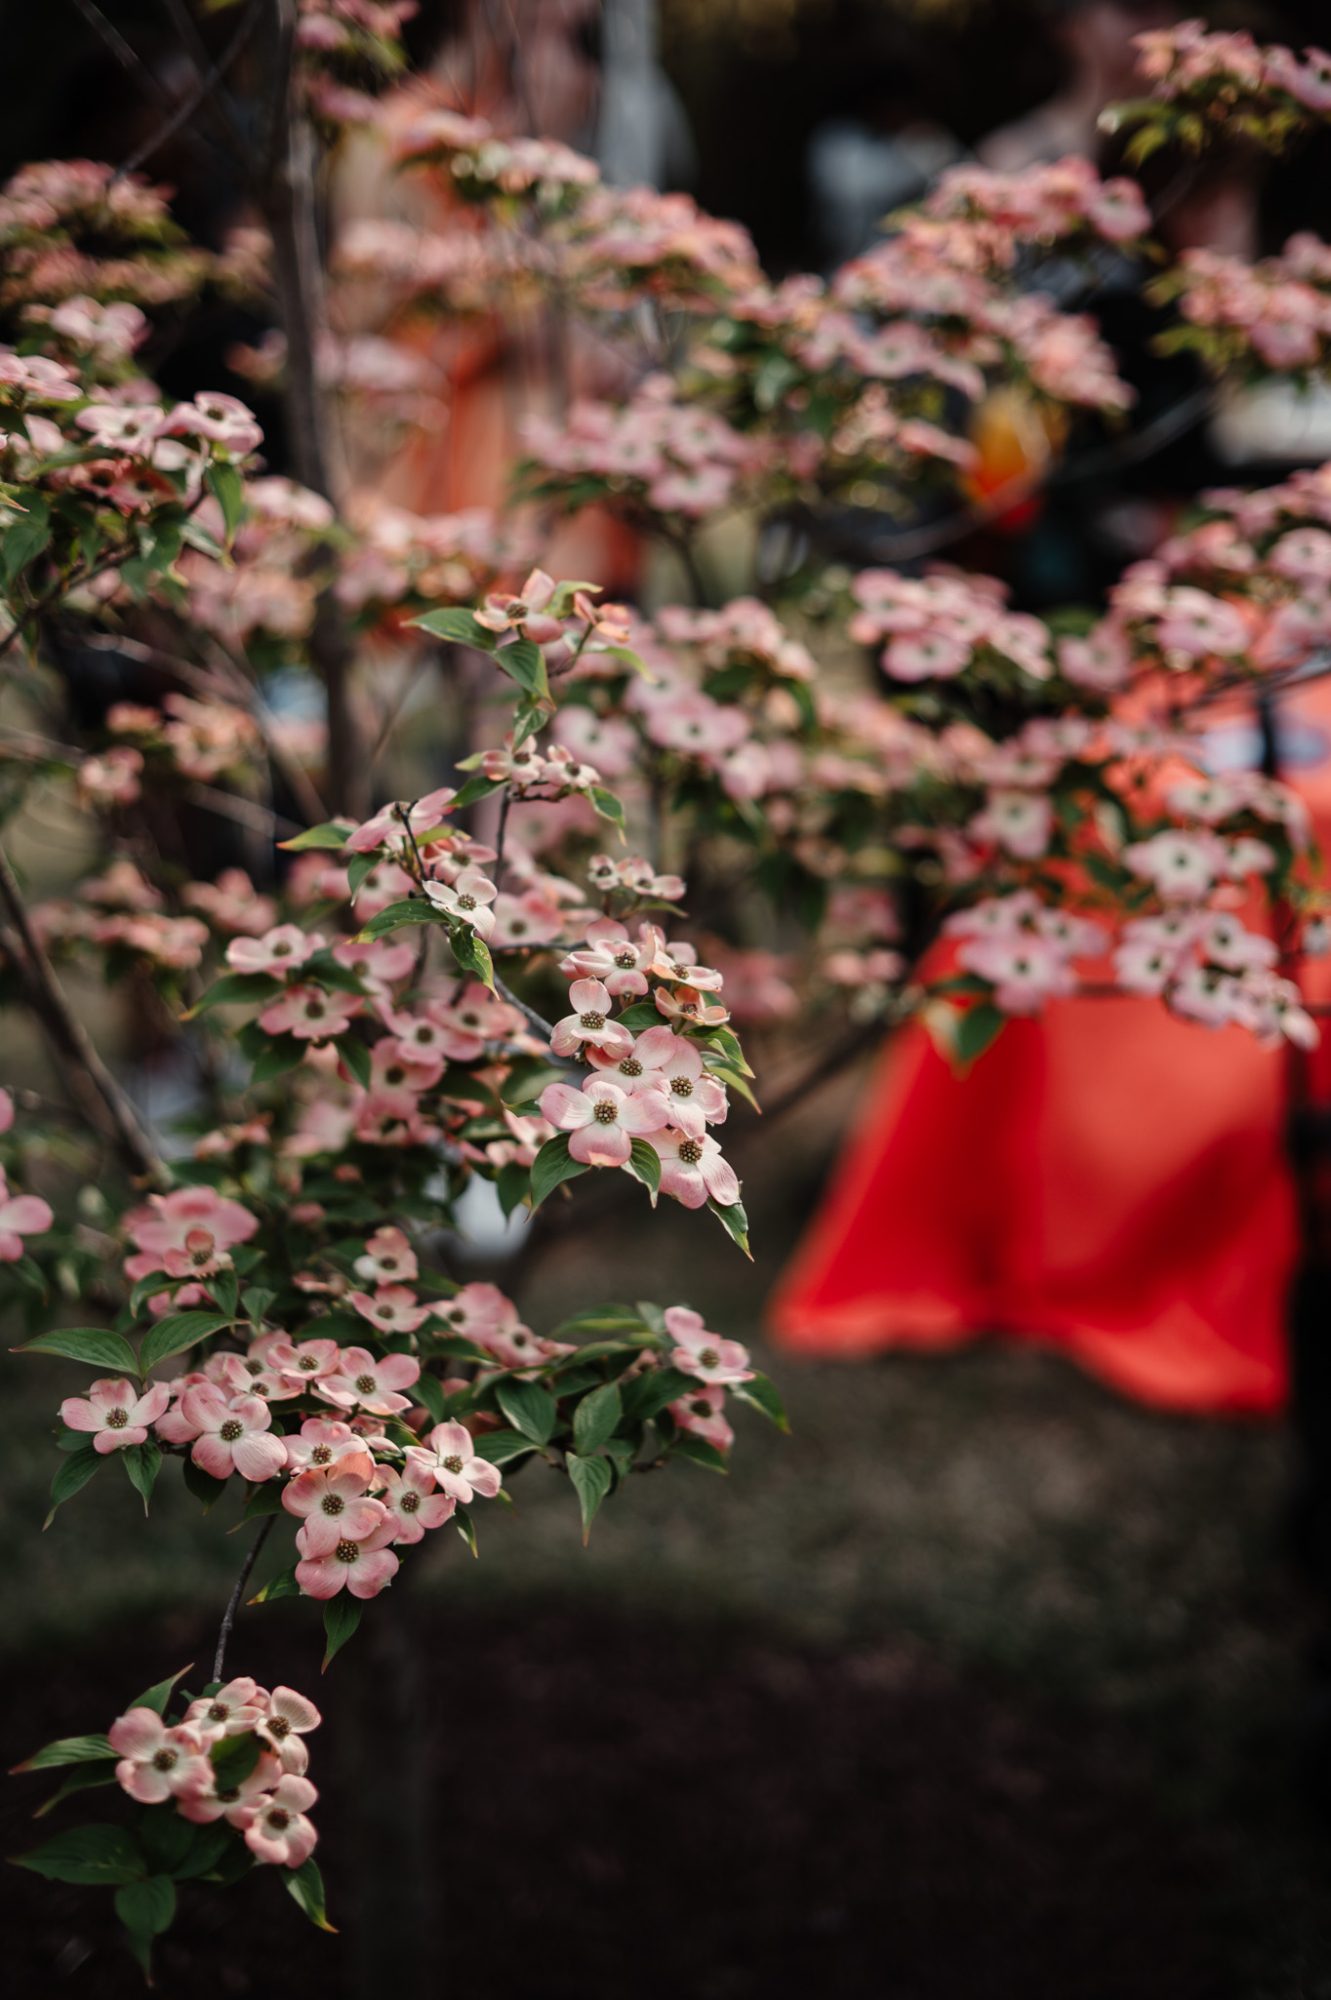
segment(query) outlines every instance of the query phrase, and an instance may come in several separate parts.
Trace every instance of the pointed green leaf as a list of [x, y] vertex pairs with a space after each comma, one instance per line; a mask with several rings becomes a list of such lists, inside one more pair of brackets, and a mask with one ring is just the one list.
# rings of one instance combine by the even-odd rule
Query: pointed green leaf
[[578, 1455], [589, 1456], [594, 1453], [614, 1434], [623, 1413], [621, 1393], [617, 1382], [610, 1382], [584, 1396], [575, 1408], [573, 1418], [574, 1439]]
[[139, 1365], [145, 1374], [162, 1361], [187, 1350], [203, 1339], [224, 1330], [231, 1323], [227, 1317], [214, 1311], [202, 1309], [189, 1309], [163, 1318], [151, 1327], [141, 1343]]
[[15, 1857], [15, 1864], [52, 1880], [81, 1885], [117, 1886], [143, 1879], [146, 1873], [145, 1857], [139, 1843], [126, 1829], [105, 1824], [72, 1829], [61, 1833], [31, 1853]]
[[584, 1546], [588, 1543], [592, 1521], [612, 1486], [614, 1475], [610, 1462], [605, 1457], [583, 1457], [569, 1452], [565, 1460], [566, 1468], [580, 1504]]
[[496, 642], [496, 635], [480, 624], [471, 610], [461, 607], [440, 607], [408, 621], [408, 625], [425, 631], [431, 635], [454, 643], [467, 644], [487, 652], [493, 652]]
[[510, 1377], [499, 1382], [495, 1392], [499, 1406], [514, 1428], [538, 1445], [543, 1445], [549, 1441], [558, 1421], [557, 1406], [553, 1397], [538, 1383]]
[[176, 1890], [169, 1877], [156, 1875], [143, 1880], [130, 1883], [119, 1889], [115, 1897], [116, 1915], [135, 1938], [149, 1939], [165, 1932], [173, 1921], [176, 1907]]
[[789, 1433], [790, 1425], [781, 1397], [768, 1377], [756, 1371], [750, 1381], [728, 1385], [729, 1393], [758, 1410], [782, 1432]]
[[324, 1608], [324, 1626], [326, 1642], [321, 1671], [326, 1672], [335, 1656], [357, 1631], [363, 1614], [363, 1603], [346, 1593], [340, 1593], [335, 1597], [326, 1601]]
[[106, 1457], [96, 1452], [93, 1445], [89, 1443], [64, 1457], [52, 1480], [50, 1499], [51, 1505], [43, 1524], [44, 1529], [49, 1527], [60, 1506], [83, 1488], [106, 1462]]
[[56, 1355], [131, 1376], [140, 1374], [139, 1360], [125, 1335], [104, 1328], [54, 1329], [21, 1344], [17, 1352]]
[[103, 1760], [114, 1756], [109, 1740], [104, 1734], [88, 1734], [54, 1741], [13, 1767], [11, 1775]]
[[289, 839], [278, 844], [283, 851], [301, 852], [311, 850], [341, 850], [354, 827], [350, 822], [325, 822], [305, 830]]
[[568, 1134], [559, 1133], [545, 1143], [538, 1152], [531, 1168], [531, 1208], [536, 1210], [552, 1191], [564, 1182], [590, 1170], [585, 1164], [570, 1157], [568, 1150]]
[[325, 1892], [320, 1870], [311, 1857], [298, 1868], [280, 1871], [284, 1880], [284, 1885], [299, 1907], [312, 1923], [325, 1932], [336, 1934], [336, 1928], [329, 1922], [326, 1911]]

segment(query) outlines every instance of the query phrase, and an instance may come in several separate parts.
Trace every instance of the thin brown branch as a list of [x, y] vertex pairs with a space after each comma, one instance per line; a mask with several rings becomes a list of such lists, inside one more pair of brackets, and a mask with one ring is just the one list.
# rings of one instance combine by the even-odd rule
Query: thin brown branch
[[219, 1683], [222, 1679], [227, 1647], [244, 1591], [259, 1555], [277, 1519], [276, 1515], [269, 1515], [262, 1523], [243, 1561], [222, 1617], [212, 1667], [212, 1680]]
[[17, 970], [27, 992], [29, 1003], [52, 1048], [63, 1061], [67, 1080], [94, 1121], [109, 1131], [130, 1170], [137, 1176], [160, 1183], [169, 1177], [130, 1100], [98, 1054], [83, 1026], [73, 1012], [33, 926], [19, 883], [5, 854], [0, 847], [0, 903], [21, 947], [14, 955]]

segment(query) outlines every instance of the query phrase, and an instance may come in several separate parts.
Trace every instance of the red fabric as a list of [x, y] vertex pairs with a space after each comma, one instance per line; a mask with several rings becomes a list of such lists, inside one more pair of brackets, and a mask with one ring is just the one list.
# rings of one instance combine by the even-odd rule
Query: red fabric
[[[857, 1357], [894, 1346], [942, 1349], [991, 1331], [1053, 1343], [1120, 1389], [1161, 1407], [1202, 1412], [1274, 1412], [1287, 1394], [1283, 1302], [1297, 1247], [1293, 1192], [1283, 1157], [1286, 1059], [1235, 1028], [1214, 1032], [1175, 1019], [1149, 1000], [1089, 999], [1055, 1003], [1041, 1020], [1013, 1022], [966, 1078], [956, 1077], [919, 1029], [898, 1036], [881, 1061], [857, 1129], [814, 1222], [773, 1297], [769, 1323], [778, 1342], [811, 1353]], [[1331, 848], [1331, 763], [1293, 777], [1311, 804], [1322, 844]], [[1298, 719], [1321, 732], [1331, 726], [1331, 688], [1316, 687], [1299, 700]], [[1325, 998], [1329, 983], [1321, 965], [1304, 984]], [[1314, 1066], [1326, 1080], [1325, 1048]]]

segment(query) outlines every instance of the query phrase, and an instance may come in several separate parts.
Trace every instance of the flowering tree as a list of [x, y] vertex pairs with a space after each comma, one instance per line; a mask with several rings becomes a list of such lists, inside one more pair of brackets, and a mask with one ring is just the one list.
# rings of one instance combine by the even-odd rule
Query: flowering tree
[[[0, 195], [0, 500], [3, 999], [32, 1013], [57, 1056], [69, 1103], [1, 1094], [0, 1264], [35, 1353], [81, 1363], [94, 1377], [60, 1403], [51, 1513], [120, 1467], [148, 1505], [161, 1473], [256, 1522], [204, 1682], [151, 1688], [101, 1733], [51, 1743], [20, 1768], [63, 1772], [61, 1794], [118, 1786], [135, 1815], [71, 1828], [23, 1859], [56, 1879], [108, 1886], [144, 1966], [185, 1881], [226, 1884], [275, 1863], [306, 1914], [325, 1924], [306, 1738], [321, 1720], [309, 1695], [229, 1672], [231, 1627], [273, 1531], [290, 1553], [250, 1601], [296, 1594], [322, 1603], [326, 1667], [416, 1548], [449, 1522], [475, 1551], [479, 1516], [538, 1458], [566, 1477], [586, 1531], [632, 1473], [682, 1460], [724, 1471], [735, 1401], [784, 1423], [778, 1396], [742, 1348], [682, 1303], [596, 1306], [537, 1330], [497, 1288], [448, 1274], [458, 1202], [481, 1182], [504, 1211], [579, 1210], [592, 1172], [711, 1215], [748, 1251], [740, 1183], [717, 1134], [754, 1085], [735, 1023], [920, 1017], [962, 1063], [1052, 996], [1102, 988], [1152, 995], [1188, 1018], [1306, 1044], [1313, 1031], [1290, 971], [1321, 906], [1302, 808], [1274, 778], [1205, 774], [1196, 717], [1224, 689], [1298, 673], [1331, 639], [1331, 467], [1261, 493], [1206, 495], [1190, 525], [1123, 577], [1105, 609], [1048, 621], [1011, 609], [995, 580], [921, 565], [957, 522], [1009, 508], [1091, 425], [1119, 423], [1132, 398], [1091, 318], [1039, 288], [1039, 258], [1055, 249], [1091, 297], [1100, 260], [1145, 253], [1152, 217], [1140, 189], [1072, 160], [1012, 177], [961, 168], [833, 280], [765, 281], [746, 236], [680, 197], [604, 186], [590, 160], [399, 87], [401, 4], [251, 0], [181, 106], [241, 145], [253, 216], [219, 252], [183, 240], [164, 192], [134, 171], [80, 160], [26, 166]], [[541, 327], [556, 408], [531, 414], [505, 509], [422, 516], [388, 504], [347, 454], [386, 434], [392, 452], [442, 418], [428, 365], [431, 331], [492, 317]], [[1121, 112], [1139, 159], [1164, 139], [1198, 149], [1234, 119], [1264, 144], [1286, 144], [1328, 107], [1327, 62], [1188, 29], [1143, 39], [1151, 96]], [[1215, 374], [1315, 371], [1330, 327], [1326, 246], [1302, 238], [1265, 266], [1193, 256], [1153, 282]], [[164, 396], [146, 366], [164, 326], [209, 292], [270, 304], [274, 333], [235, 359], [283, 394], [291, 478], [273, 471], [251, 410], [228, 393]], [[152, 1130], [94, 1046], [64, 976], [91, 962], [134, 1001], [193, 1078], [183, 1129]], [[595, 507], [663, 556], [649, 614], [541, 566], [562, 519]], [[55, 787], [94, 824], [99, 866], [67, 900], [31, 902], [9, 853], [30, 803]], [[443, 220], [316, 226], [349, 127], [372, 135]], [[986, 491], [975, 412], [1015, 392], [1044, 444], [1031, 469]], [[384, 802], [401, 720], [432, 705], [443, 784]], [[846, 568], [834, 531], [849, 509], [895, 519], [898, 566]], [[718, 602], [718, 519], [745, 524], [753, 588]], [[577, 344], [609, 358], [610, 396], [572, 394]], [[256, 163], [235, 93], [249, 93], [271, 137]], [[207, 825], [233, 841], [225, 867], [200, 865]], [[61, 1325], [77, 1299], [99, 1323]]]

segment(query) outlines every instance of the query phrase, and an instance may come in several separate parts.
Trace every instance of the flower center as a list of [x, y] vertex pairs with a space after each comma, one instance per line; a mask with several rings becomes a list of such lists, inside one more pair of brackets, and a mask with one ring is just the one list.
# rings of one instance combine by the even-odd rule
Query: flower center
[[368, 1374], [363, 1374], [355, 1379], [355, 1388], [362, 1394], [370, 1394], [376, 1387], [376, 1378]]
[[702, 1146], [699, 1141], [692, 1139], [686, 1139], [680, 1145], [678, 1151], [678, 1157], [683, 1164], [694, 1165], [698, 1163], [702, 1157]]
[[291, 1725], [285, 1717], [277, 1715], [269, 1717], [267, 1725], [268, 1733], [275, 1739], [279, 1741], [285, 1738], [290, 1732]]
[[341, 1514], [345, 1508], [345, 1501], [341, 1495], [334, 1493], [327, 1493], [321, 1502], [321, 1510], [327, 1515], [335, 1517]]
[[671, 1079], [670, 1088], [672, 1093], [682, 1098], [689, 1098], [693, 1092], [693, 1082], [688, 1076], [680, 1075]]
[[267, 1824], [276, 1831], [280, 1832], [285, 1830], [290, 1824], [291, 1815], [284, 1809], [279, 1807], [273, 1807], [266, 1815]]
[[701, 1365], [708, 1368], [718, 1367], [720, 1358], [717, 1350], [708, 1346], [699, 1352], [698, 1359]]
[[127, 1411], [121, 1407], [116, 1407], [108, 1412], [106, 1418], [107, 1428], [118, 1429], [127, 1427], [129, 1420]]
[[591, 1031], [597, 1031], [603, 1029], [605, 1025], [605, 1018], [603, 1014], [593, 1010], [582, 1014], [579, 1018], [581, 1027]]
[[291, 955], [292, 947], [289, 942], [283, 941], [274, 944], [271, 948], [271, 955], [276, 958], [282, 958]]
[[300, 1357], [298, 1365], [301, 1371], [309, 1373], [314, 1372], [318, 1365], [317, 1360], [312, 1355], [305, 1355]]
[[358, 1560], [360, 1552], [360, 1543], [349, 1539], [343, 1539], [338, 1542], [335, 1553], [337, 1560], [345, 1565], [352, 1565]]
[[154, 1753], [152, 1760], [152, 1767], [160, 1771], [165, 1772], [172, 1770], [178, 1761], [178, 1751], [168, 1748], [163, 1748]]
[[214, 1702], [207, 1711], [209, 1720], [220, 1723], [226, 1722], [229, 1718], [229, 1712], [225, 1705]]
[[420, 1508], [420, 1495], [412, 1490], [403, 1495], [399, 1503], [399, 1510], [404, 1513], [413, 1514]]
[[593, 1115], [595, 1122], [608, 1126], [616, 1123], [617, 1113], [617, 1108], [613, 1101], [607, 1100], [600, 1100], [594, 1106]]
[[443, 1460], [443, 1469], [453, 1475], [460, 1475], [463, 1470], [463, 1460], [459, 1455], [453, 1454]]
[[459, 909], [467, 912], [474, 911], [477, 906], [476, 898], [470, 894], [465, 893], [458, 895], [457, 904]]
[[332, 1448], [326, 1444], [317, 1444], [310, 1454], [312, 1463], [319, 1465], [325, 1465], [332, 1462], [333, 1456]]
[[321, 1002], [311, 1001], [305, 1004], [304, 1013], [306, 1018], [312, 1021], [322, 1019], [324, 1012], [324, 1008]]
[[244, 1433], [244, 1424], [236, 1418], [229, 1418], [221, 1427], [220, 1436], [223, 1441], [234, 1444]]
[[631, 948], [626, 947], [616, 954], [614, 961], [617, 968], [627, 970], [635, 969], [637, 961], [636, 952]]
[[621, 1073], [631, 1078], [640, 1077], [644, 1072], [644, 1066], [640, 1060], [634, 1056], [630, 1056], [623, 1059], [618, 1066]]

